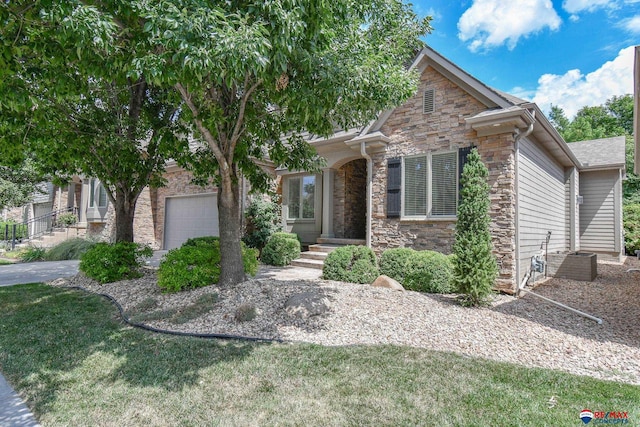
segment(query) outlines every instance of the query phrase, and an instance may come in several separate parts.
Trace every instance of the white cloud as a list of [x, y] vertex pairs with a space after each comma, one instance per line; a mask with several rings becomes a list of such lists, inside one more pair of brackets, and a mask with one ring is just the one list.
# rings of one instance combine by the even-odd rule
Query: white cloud
[[613, 7], [617, 4], [615, 0], [565, 0], [563, 3], [563, 8], [569, 13], [573, 14], [585, 11], [589, 12], [599, 8]]
[[640, 34], [640, 15], [637, 15], [630, 18], [625, 19], [620, 23], [623, 28], [628, 31], [632, 33]]
[[548, 27], [552, 30], [558, 29], [561, 23], [561, 19], [554, 9], [551, 0], [532, 0], [524, 2], [497, 0], [474, 0], [472, 6], [465, 11], [458, 22], [458, 37], [463, 41], [470, 41], [469, 50], [476, 51], [482, 48], [488, 49], [506, 44], [509, 49], [513, 49], [520, 38], [540, 31]]
[[604, 104], [606, 100], [615, 96], [633, 93], [633, 79], [634, 45], [621, 50], [616, 58], [603, 64], [599, 69], [585, 75], [578, 69], [570, 70], [563, 75], [545, 74], [539, 78], [536, 93], [532, 100], [544, 111], [549, 113], [551, 104], [561, 107], [568, 118], [573, 118], [579, 109], [585, 106], [595, 106]]

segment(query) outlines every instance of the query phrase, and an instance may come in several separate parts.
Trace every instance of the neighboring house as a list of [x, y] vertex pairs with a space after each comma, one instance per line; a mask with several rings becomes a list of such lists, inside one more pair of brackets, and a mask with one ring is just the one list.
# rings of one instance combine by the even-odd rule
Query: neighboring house
[[[624, 169], [624, 143], [620, 146], [619, 139], [566, 144], [536, 104], [512, 96], [488, 87], [427, 46], [411, 65], [420, 73], [419, 90], [404, 105], [380, 114], [376, 120], [362, 128], [338, 132], [329, 138], [309, 138], [310, 142], [328, 162], [322, 173], [312, 174], [296, 171], [280, 171], [284, 222], [288, 231], [298, 233], [304, 242], [314, 242], [319, 238], [362, 239], [378, 253], [388, 248], [405, 247], [451, 252], [455, 227], [460, 175], [468, 152], [475, 146], [489, 170], [491, 230], [499, 271], [496, 288], [512, 293], [529, 268], [531, 257], [539, 252], [550, 230], [549, 252], [587, 250], [618, 258], [621, 253], [620, 183]], [[592, 156], [598, 156], [598, 165], [594, 165]], [[605, 197], [604, 190], [607, 185], [610, 191]]]

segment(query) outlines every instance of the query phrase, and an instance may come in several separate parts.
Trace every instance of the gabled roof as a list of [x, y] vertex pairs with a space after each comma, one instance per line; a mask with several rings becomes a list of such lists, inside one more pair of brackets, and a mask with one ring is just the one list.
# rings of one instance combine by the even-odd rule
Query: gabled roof
[[581, 170], [605, 169], [617, 169], [625, 167], [625, 136], [616, 137], [568, 143], [568, 146], [574, 154], [581, 164]]

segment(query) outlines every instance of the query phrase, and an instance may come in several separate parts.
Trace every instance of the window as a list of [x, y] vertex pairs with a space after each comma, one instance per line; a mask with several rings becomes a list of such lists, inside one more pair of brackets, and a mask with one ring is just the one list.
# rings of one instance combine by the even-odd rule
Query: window
[[315, 219], [315, 181], [316, 177], [313, 175], [308, 176], [294, 177], [289, 179], [288, 198], [289, 196], [288, 211], [288, 219]]
[[423, 114], [426, 114], [431, 113], [435, 111], [435, 89], [426, 89], [423, 94]]
[[432, 218], [443, 217], [455, 217], [457, 209], [458, 187], [458, 152], [437, 153], [417, 156], [405, 157], [403, 162], [404, 172], [403, 176], [402, 217], [428, 217]]
[[97, 195], [98, 207], [107, 207], [107, 196], [106, 191], [103, 185], [95, 179], [90, 179], [89, 207], [96, 207], [96, 189], [97, 191]]

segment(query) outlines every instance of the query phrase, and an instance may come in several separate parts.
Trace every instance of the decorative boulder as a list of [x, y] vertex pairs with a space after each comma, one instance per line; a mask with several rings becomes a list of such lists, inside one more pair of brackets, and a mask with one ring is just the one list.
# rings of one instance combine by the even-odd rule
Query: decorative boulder
[[306, 292], [298, 294], [292, 295], [285, 303], [284, 307], [288, 314], [292, 316], [304, 319], [314, 316], [317, 316], [325, 313], [328, 309], [325, 298], [319, 294], [314, 292]]
[[392, 289], [400, 291], [405, 291], [404, 287], [397, 281], [385, 275], [380, 275], [370, 286], [376, 287], [380, 287]]

